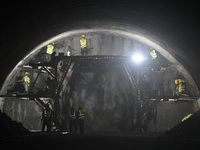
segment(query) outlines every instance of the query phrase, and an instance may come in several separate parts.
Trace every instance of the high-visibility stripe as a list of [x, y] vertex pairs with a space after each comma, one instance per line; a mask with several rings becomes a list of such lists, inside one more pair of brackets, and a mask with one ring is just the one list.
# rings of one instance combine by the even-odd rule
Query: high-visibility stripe
[[27, 84], [29, 87], [30, 79], [28, 76], [25, 76], [24, 79], [24, 84]]
[[86, 43], [86, 39], [84, 38], [83, 38], [80, 40], [81, 48], [87, 47]]
[[51, 54], [53, 53], [53, 50], [54, 46], [50, 44], [47, 46], [47, 50], [46, 53]]
[[155, 50], [153, 50], [150, 52], [150, 54], [154, 60], [155, 59], [157, 58], [157, 54], [156, 54]]
[[76, 118], [75, 115], [75, 110], [72, 115], [72, 113], [70, 113], [70, 117], [71, 119], [75, 119]]
[[189, 114], [182, 119], [182, 122], [186, 120], [193, 115], [191, 113]]
[[85, 115], [84, 110], [79, 110], [79, 119], [84, 120], [85, 119]]
[[178, 89], [179, 92], [181, 93], [185, 91], [185, 86], [183, 84], [179, 84]]

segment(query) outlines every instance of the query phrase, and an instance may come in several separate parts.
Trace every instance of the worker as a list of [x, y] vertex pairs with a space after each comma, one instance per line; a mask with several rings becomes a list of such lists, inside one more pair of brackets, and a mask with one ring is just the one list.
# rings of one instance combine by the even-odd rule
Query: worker
[[86, 57], [88, 53], [87, 44], [87, 39], [86, 41], [85, 36], [83, 33], [82, 38], [80, 41], [81, 49], [81, 55], [84, 56], [85, 55]]
[[150, 55], [151, 55], [153, 60], [157, 58], [157, 55], [154, 49], [152, 47], [151, 50]]
[[72, 134], [72, 128], [74, 128], [74, 133], [76, 134], [77, 120], [77, 118], [75, 106], [73, 103], [72, 106], [71, 105], [69, 113], [70, 115], [70, 134]]
[[50, 104], [48, 103], [47, 103], [45, 108], [43, 109], [42, 120], [43, 121], [42, 130], [44, 133], [45, 129], [46, 126], [47, 130], [45, 131], [49, 132], [51, 131], [51, 124], [52, 112], [50, 108]]
[[185, 87], [184, 82], [185, 84], [184, 80], [180, 79], [176, 79], [175, 82], [176, 85], [178, 85], [176, 88], [176, 93], [178, 96], [182, 96], [185, 95]]
[[50, 61], [51, 59], [51, 55], [53, 54], [54, 44], [56, 43], [52, 42], [48, 45], [47, 44], [46, 57], [47, 61]]
[[78, 115], [80, 130], [80, 134], [83, 134], [84, 132], [84, 123], [85, 117], [85, 113], [84, 109], [83, 109], [81, 104], [80, 103], [78, 107], [79, 109], [78, 113], [79, 111]]
[[29, 89], [30, 81], [30, 77], [29, 79], [28, 74], [30, 73], [26, 72], [25, 71], [25, 75], [21, 81], [25, 82], [24, 83], [25, 93], [28, 93]]
[[180, 84], [179, 82], [178, 89], [179, 95], [183, 95], [185, 92], [185, 86], [182, 81]]

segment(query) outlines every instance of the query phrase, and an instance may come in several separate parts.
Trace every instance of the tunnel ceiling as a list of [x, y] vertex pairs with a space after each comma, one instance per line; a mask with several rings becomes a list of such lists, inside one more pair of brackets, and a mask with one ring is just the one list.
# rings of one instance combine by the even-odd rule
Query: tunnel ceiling
[[[17, 64], [29, 62], [29, 56], [33, 56], [40, 48], [46, 45], [51, 41], [60, 39], [72, 35], [85, 33], [100, 32], [128, 37], [144, 43], [151, 47], [153, 47], [157, 50], [167, 59], [172, 63], [177, 64], [177, 68], [183, 73], [185, 73], [186, 78], [193, 82], [192, 77], [199, 87], [199, 72], [197, 68], [199, 62], [197, 49], [199, 44], [197, 40], [199, 30], [197, 28], [198, 20], [195, 20], [194, 16], [196, 9], [192, 12], [188, 13], [185, 9], [184, 3], [181, 4], [173, 3], [173, 8], [170, 3], [163, 2], [162, 4], [155, 1], [148, 1], [144, 3], [137, 1], [100, 1], [93, 1], [88, 0], [83, 3], [76, 1], [70, 1], [67, 3], [62, 2], [48, 1], [48, 4], [40, 3], [41, 4], [34, 3], [27, 5], [21, 5], [22, 2], [11, 3], [4, 2], [1, 9], [3, 16], [4, 23], [1, 24], [2, 34], [2, 55], [1, 64], [8, 64], [2, 66], [1, 85], [8, 75]], [[193, 5], [189, 4], [189, 7], [194, 7]]]

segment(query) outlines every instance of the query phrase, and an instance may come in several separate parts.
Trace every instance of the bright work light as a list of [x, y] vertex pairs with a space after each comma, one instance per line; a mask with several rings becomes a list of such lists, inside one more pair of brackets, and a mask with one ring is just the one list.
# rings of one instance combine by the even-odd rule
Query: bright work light
[[133, 61], [135, 61], [137, 63], [142, 63], [140, 62], [144, 61], [145, 58], [144, 57], [142, 54], [136, 54], [132, 56]]

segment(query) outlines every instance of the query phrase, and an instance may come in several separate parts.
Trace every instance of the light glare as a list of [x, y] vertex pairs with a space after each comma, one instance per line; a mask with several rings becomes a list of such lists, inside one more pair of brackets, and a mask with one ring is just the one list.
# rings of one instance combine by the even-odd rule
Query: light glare
[[133, 60], [137, 63], [140, 63], [145, 60], [144, 59], [143, 55], [139, 54], [136, 54], [132, 56]]

